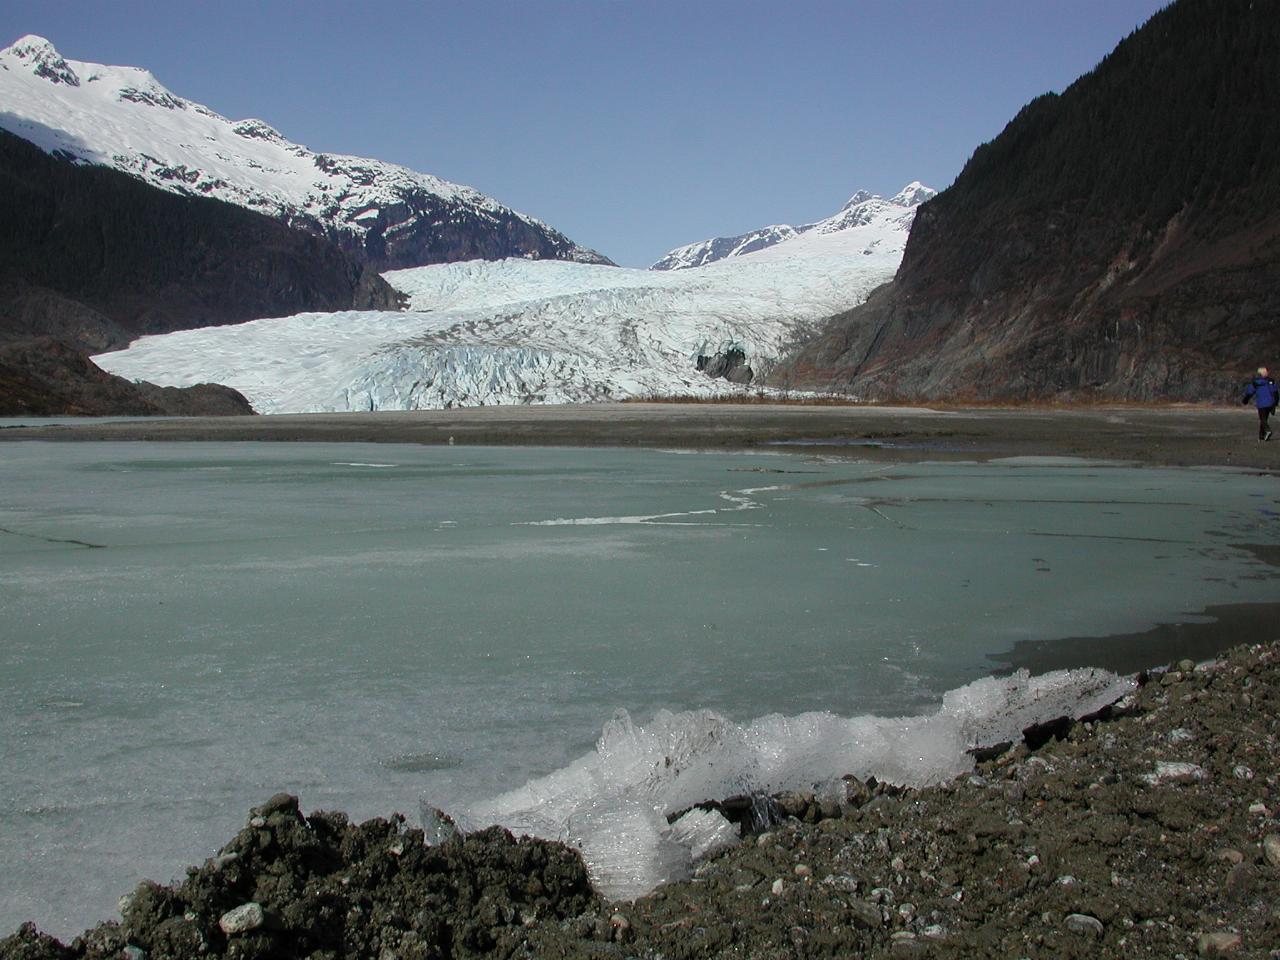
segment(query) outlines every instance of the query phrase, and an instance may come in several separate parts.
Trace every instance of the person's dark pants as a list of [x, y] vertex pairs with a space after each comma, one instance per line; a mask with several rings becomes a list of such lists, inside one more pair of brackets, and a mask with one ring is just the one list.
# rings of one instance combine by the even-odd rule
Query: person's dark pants
[[1259, 424], [1259, 439], [1262, 440], [1266, 439], [1270, 432], [1268, 424], [1268, 418], [1277, 410], [1275, 405], [1270, 407], [1258, 408]]

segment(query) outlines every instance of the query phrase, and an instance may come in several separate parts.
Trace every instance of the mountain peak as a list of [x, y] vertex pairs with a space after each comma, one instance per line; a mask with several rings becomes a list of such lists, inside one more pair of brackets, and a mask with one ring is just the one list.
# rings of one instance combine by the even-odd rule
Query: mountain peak
[[912, 181], [888, 201], [899, 206], [914, 207], [936, 196], [937, 191], [924, 185], [918, 181]]
[[852, 207], [856, 206], [874, 198], [873, 194], [865, 190], [859, 190], [854, 193], [844, 205], [843, 210], [847, 210]]
[[80, 79], [48, 39], [34, 34], [30, 34], [22, 37], [0, 52], [0, 59], [14, 59], [27, 64], [35, 75], [56, 83], [63, 83], [75, 87], [80, 86]]
[[471, 188], [375, 159], [317, 153], [286, 139], [277, 129], [258, 119], [234, 121], [170, 91], [144, 68], [64, 59], [46, 38], [27, 35], [0, 53], [0, 126], [46, 150], [79, 161], [109, 166], [171, 192], [232, 202], [325, 237], [362, 262], [384, 269], [448, 260], [524, 256], [608, 263], [600, 254], [582, 247], [540, 221], [509, 208]]

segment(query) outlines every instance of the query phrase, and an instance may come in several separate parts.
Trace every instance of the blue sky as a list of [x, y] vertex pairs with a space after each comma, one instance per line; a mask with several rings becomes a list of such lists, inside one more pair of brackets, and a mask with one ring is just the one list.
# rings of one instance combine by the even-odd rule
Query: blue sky
[[68, 58], [147, 67], [170, 89], [234, 118], [259, 117], [313, 149], [378, 157], [471, 185], [549, 223], [625, 265], [645, 266], [675, 245], [779, 222], [802, 223], [834, 213], [857, 188], [888, 195], [915, 178], [940, 189], [950, 183], [978, 144], [994, 137], [1025, 102], [1048, 90], [1060, 91], [1165, 4], [1159, 0], [799, 0], [791, 2], [598, 0], [295, 2], [60, 2], [56, 0], [8, 0], [0, 17], [0, 46], [30, 32], [48, 37]]

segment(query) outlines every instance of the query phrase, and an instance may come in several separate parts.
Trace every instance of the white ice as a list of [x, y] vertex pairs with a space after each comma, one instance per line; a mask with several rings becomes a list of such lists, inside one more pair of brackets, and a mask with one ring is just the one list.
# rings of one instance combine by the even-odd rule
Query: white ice
[[820, 711], [792, 716], [773, 714], [739, 725], [710, 710], [658, 713], [648, 725], [636, 725], [624, 710], [606, 724], [594, 751], [560, 770], [467, 810], [464, 818], [472, 825], [499, 823], [515, 831], [570, 843], [581, 850], [597, 887], [609, 897], [632, 899], [663, 883], [686, 876], [691, 860], [730, 841], [723, 826], [699, 818], [669, 826], [666, 817], [701, 802], [749, 793], [771, 793], [791, 789], [834, 789], [833, 776], [848, 773], [916, 787], [937, 783], [971, 770], [974, 762], [966, 750], [1020, 738], [1025, 727], [1065, 715], [1080, 717], [1118, 700], [1133, 689], [1133, 681], [1099, 669], [1079, 669], [1032, 676], [1024, 670], [1007, 677], [981, 679], [944, 695], [942, 706], [932, 714], [907, 717], [862, 716], [847, 718]]
[[732, 348], [742, 350], [757, 377], [766, 373], [789, 346], [825, 318], [855, 306], [896, 271], [907, 234], [892, 220], [878, 220], [835, 233], [806, 235], [779, 246], [698, 269], [660, 272], [551, 261], [473, 261], [388, 272], [387, 279], [410, 297], [410, 312], [312, 313], [143, 338], [126, 350], [94, 357], [99, 366], [118, 375], [177, 387], [215, 381], [241, 390], [260, 414], [425, 409], [495, 404], [588, 402], [674, 394], [707, 396], [751, 390], [708, 377], [697, 369], [697, 359]]

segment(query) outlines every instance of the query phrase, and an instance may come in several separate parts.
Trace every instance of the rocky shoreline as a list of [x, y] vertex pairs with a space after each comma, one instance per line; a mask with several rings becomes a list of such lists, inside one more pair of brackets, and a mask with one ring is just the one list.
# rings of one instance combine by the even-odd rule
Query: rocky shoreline
[[0, 942], [1, 960], [234, 957], [390, 958], [501, 957], [787, 958], [794, 957], [1280, 957], [1280, 647], [1280, 643], [1233, 648], [1216, 660], [1141, 675], [1135, 692], [1103, 715], [1030, 730], [1023, 742], [980, 751], [974, 773], [919, 791], [848, 779], [843, 804], [799, 793], [773, 797], [760, 830], [698, 864], [693, 877], [630, 903], [608, 902], [593, 892], [578, 853], [557, 843], [515, 838], [497, 827], [431, 845], [399, 816], [352, 825], [342, 813], [300, 814], [296, 798], [281, 794], [251, 812], [248, 822], [230, 843], [172, 888], [146, 882], [121, 900], [122, 920], [103, 923], [65, 945], [27, 925]]

